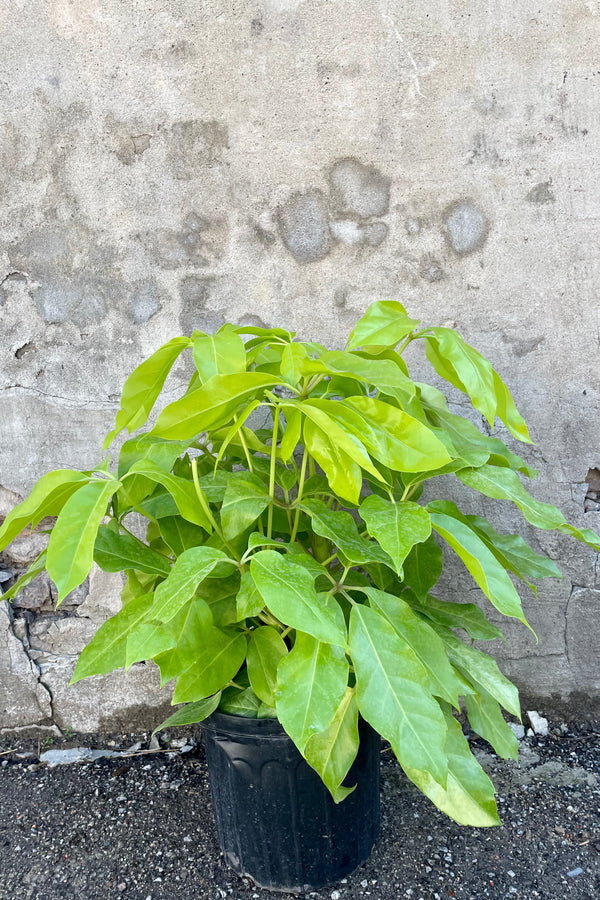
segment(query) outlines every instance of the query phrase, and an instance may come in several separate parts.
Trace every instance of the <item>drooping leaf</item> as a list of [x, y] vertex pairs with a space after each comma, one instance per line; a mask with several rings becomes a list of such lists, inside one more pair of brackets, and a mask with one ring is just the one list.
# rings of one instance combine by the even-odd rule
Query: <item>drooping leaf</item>
[[44, 549], [29, 567], [26, 572], [22, 574], [10, 588], [3, 592], [0, 591], [0, 599], [10, 601], [13, 599], [46, 568], [46, 559], [47, 553]]
[[446, 713], [447, 735], [445, 750], [448, 760], [448, 772], [447, 783], [445, 788], [432, 778], [430, 773], [404, 765], [404, 770], [412, 782], [442, 811], [458, 823], [477, 827], [488, 827], [501, 824], [497, 812], [493, 785], [471, 752], [460, 725], [451, 714]]
[[493, 370], [491, 364], [477, 351], [465, 342], [463, 338], [454, 330], [442, 327], [429, 329], [425, 341], [427, 358], [440, 376], [469, 396], [474, 407], [482, 413], [493, 426], [497, 408]]
[[413, 651], [428, 673], [428, 686], [430, 693], [447, 701], [459, 709], [459, 683], [448, 660], [443, 642], [436, 632], [424, 621], [415, 614], [407, 603], [401, 598], [373, 588], [365, 588], [371, 607], [381, 614], [392, 626], [402, 639]]
[[171, 620], [185, 603], [193, 597], [199, 584], [211, 573], [220, 562], [229, 562], [233, 567], [235, 563], [223, 552], [208, 546], [191, 547], [179, 556], [166, 579], [156, 588], [153, 615], [158, 621], [167, 622]]
[[77, 471], [65, 469], [50, 471], [38, 480], [28, 497], [12, 509], [5, 518], [0, 528], [0, 551], [9, 545], [14, 538], [30, 524], [34, 527], [45, 517], [58, 515], [67, 501], [76, 491], [89, 482], [89, 476]]
[[525, 421], [518, 411], [515, 405], [512, 397], [506, 385], [495, 370], [493, 374], [497, 405], [496, 414], [506, 426], [514, 437], [524, 442], [532, 443]]
[[105, 572], [115, 572], [133, 569], [146, 573], [168, 575], [171, 569], [169, 561], [136, 539], [133, 535], [125, 533], [121, 534], [108, 526], [100, 526], [94, 543], [94, 560]]
[[107, 448], [118, 433], [127, 427], [130, 433], [145, 424], [168, 375], [181, 352], [192, 344], [188, 337], [176, 337], [169, 341], [135, 369], [126, 381], [123, 390], [119, 410], [116, 418], [115, 427], [106, 437], [103, 450]]
[[212, 615], [208, 606], [202, 598], [194, 598], [184, 605], [173, 619], [165, 627], [174, 635], [175, 643], [171, 649], [156, 655], [155, 662], [159, 666], [161, 677], [161, 686], [182, 674], [194, 664], [198, 651], [211, 637], [213, 625]]
[[234, 686], [226, 687], [222, 694], [222, 698], [219, 707], [220, 711], [232, 715], [242, 716], [248, 718], [257, 718], [262, 704], [260, 700], [251, 687], [247, 687], [241, 690]]
[[280, 445], [280, 455], [282, 460], [287, 463], [293, 455], [300, 441], [302, 429], [302, 415], [299, 407], [294, 407], [290, 405], [285, 407], [285, 430]]
[[248, 372], [241, 374], [215, 375], [199, 388], [170, 404], [160, 413], [153, 431], [159, 437], [178, 440], [188, 440], [205, 431], [227, 424], [242, 405], [262, 395], [265, 389], [272, 387], [281, 382], [280, 378], [255, 372]]
[[336, 547], [340, 549], [347, 561], [355, 565], [378, 562], [386, 566], [392, 566], [391, 559], [381, 548], [377, 543], [360, 536], [355, 522], [350, 514], [341, 510], [334, 511], [319, 499], [305, 499], [299, 507], [311, 516], [312, 529], [318, 534], [333, 542]]
[[126, 441], [122, 446], [119, 454], [118, 467], [118, 477], [122, 478], [137, 461], [144, 460], [151, 461], [166, 471], [170, 472], [176, 459], [188, 448], [187, 442], [177, 441], [167, 441], [147, 432]]
[[[365, 358], [351, 352], [335, 351], [325, 351], [315, 360], [308, 360], [301, 367], [302, 374], [315, 373], [325, 373], [331, 376], [349, 376], [374, 387], [383, 394], [392, 397], [402, 403], [415, 394], [416, 388], [412, 381], [398, 364], [390, 359], [374, 358]], [[397, 358], [402, 362], [401, 357]]]
[[431, 429], [401, 410], [381, 400], [369, 397], [349, 397], [342, 401], [317, 400], [304, 402], [318, 408], [361, 441], [374, 458], [395, 471], [408, 472], [422, 472], [436, 469], [452, 461], [447, 449]]
[[109, 500], [122, 485], [116, 479], [92, 481], [80, 488], [67, 500], [60, 513], [51, 534], [47, 552], [47, 571], [58, 590], [58, 604], [73, 590], [83, 582], [89, 573], [94, 559], [94, 545], [99, 526], [105, 514]]
[[[212, 532], [212, 527], [196, 495], [193, 484], [188, 480], [165, 471], [155, 464], [146, 460], [142, 460], [133, 465], [124, 477], [124, 482], [126, 487], [130, 477], [135, 474], [141, 474], [160, 485], [164, 486], [175, 502], [178, 511], [184, 519], [205, 529], [208, 533]], [[145, 504], [146, 509], [149, 504]]]
[[470, 646], [463, 642], [452, 631], [438, 627], [436, 629], [444, 642], [450, 660], [453, 664], [476, 688], [481, 687], [493, 697], [509, 712], [520, 719], [520, 708], [518, 690], [501, 672], [493, 658]]
[[438, 581], [441, 575], [443, 566], [443, 553], [434, 536], [430, 535], [427, 540], [414, 544], [404, 561], [403, 566], [404, 581], [420, 599], [426, 597], [431, 589]]
[[325, 430], [317, 426], [312, 420], [308, 419], [304, 423], [303, 431], [305, 444], [307, 449], [326, 474], [328, 480], [332, 490], [343, 499], [354, 505], [358, 503], [362, 482], [361, 466], [356, 463], [355, 459], [336, 443]]
[[250, 635], [247, 654], [247, 669], [250, 683], [255, 693], [260, 700], [269, 706], [275, 706], [275, 693], [277, 685], [277, 668], [280, 662], [288, 653], [287, 647], [279, 632], [273, 626], [263, 625], [253, 630]]
[[339, 803], [354, 790], [354, 787], [346, 787], [342, 784], [356, 757], [359, 748], [358, 711], [354, 689], [347, 687], [346, 692], [329, 727], [323, 731], [312, 735], [308, 740], [304, 749], [304, 756], [308, 763], [316, 770], [331, 793], [335, 802]]
[[149, 660], [158, 655], [173, 648], [177, 642], [176, 637], [171, 629], [164, 625], [153, 622], [141, 621], [129, 631], [127, 638], [125, 666], [125, 672], [136, 662]]
[[70, 684], [74, 684], [84, 678], [94, 675], [101, 675], [126, 666], [126, 649], [129, 632], [146, 619], [153, 602], [153, 595], [149, 593], [137, 597], [131, 600], [116, 614], [103, 623], [89, 643], [82, 650], [76, 665]]
[[[362, 442], [361, 436], [349, 434], [347, 429], [341, 426], [334, 417], [338, 412], [340, 402], [320, 400], [304, 400], [301, 405], [302, 412], [308, 420], [327, 436], [328, 442], [380, 481], [383, 480], [381, 474], [372, 462]], [[304, 431], [305, 441], [310, 453], [318, 459], [317, 454], [308, 439], [307, 434], [307, 428], [308, 422], [305, 422]], [[329, 475], [328, 469], [318, 460], [325, 472]]]
[[342, 610], [332, 597], [327, 603], [314, 589], [314, 578], [304, 567], [298, 564], [289, 556], [283, 555], [273, 550], [262, 550], [251, 558], [250, 570], [255, 583], [267, 606], [284, 624], [311, 635], [320, 641], [346, 647], [346, 629]]
[[251, 572], [247, 571], [242, 573], [240, 587], [236, 599], [237, 619], [241, 621], [246, 618], [256, 616], [263, 609], [265, 602], [256, 586], [252, 577]]
[[561, 578], [562, 574], [554, 562], [549, 558], [537, 554], [519, 534], [503, 534], [496, 531], [485, 518], [469, 514], [466, 518], [471, 528], [476, 531], [504, 566], [524, 580], [526, 577], [537, 578], [550, 577]]
[[521, 511], [528, 522], [538, 528], [548, 530], [555, 530], [569, 535], [585, 543], [600, 553], [600, 536], [590, 529], [579, 529], [567, 522], [560, 510], [550, 504], [536, 501], [524, 488], [516, 472], [506, 468], [486, 465], [478, 469], [462, 469], [457, 474], [461, 481], [483, 494], [494, 499], [506, 499], [512, 501]]
[[398, 301], [376, 301], [370, 305], [366, 312], [358, 321], [349, 338], [346, 349], [351, 350], [361, 347], [374, 345], [389, 347], [394, 347], [404, 338], [419, 324], [419, 320], [409, 319], [403, 306]]
[[502, 632], [489, 621], [481, 609], [474, 604], [468, 603], [443, 601], [431, 595], [417, 599], [417, 595], [410, 591], [404, 591], [403, 596], [412, 607], [427, 616], [431, 621], [449, 628], [461, 628], [474, 640], [492, 640], [503, 637]]
[[354, 605], [350, 614], [349, 649], [355, 670], [358, 707], [364, 718], [384, 737], [389, 740], [400, 763], [429, 772], [434, 779], [442, 785], [446, 785], [447, 763], [444, 747], [446, 736], [446, 725], [439, 706], [429, 692], [427, 671], [413, 651], [397, 633], [389, 622], [374, 610], [364, 606]]
[[179, 676], [173, 698], [174, 703], [199, 700], [223, 689], [235, 675], [245, 659], [246, 653], [246, 635], [238, 631], [224, 631], [213, 626], [206, 636], [205, 642], [198, 647], [192, 666]]
[[490, 744], [498, 755], [505, 759], [518, 759], [518, 750], [519, 746], [517, 738], [504, 719], [498, 702], [481, 688], [478, 693], [465, 695], [465, 703], [470, 724], [474, 731]]
[[341, 647], [321, 642], [310, 635], [297, 630], [295, 643], [290, 653], [280, 660], [277, 677], [276, 707], [279, 721], [302, 753], [310, 735], [323, 731], [330, 726], [346, 691], [349, 667], [344, 651]]
[[444, 501], [433, 501], [428, 506], [432, 527], [449, 545], [463, 562], [477, 584], [496, 608], [504, 615], [516, 618], [528, 625], [521, 606], [521, 600], [505, 569], [478, 535], [460, 519], [448, 514], [448, 507]]
[[168, 727], [182, 726], [196, 724], [203, 721], [218, 708], [221, 697], [221, 691], [214, 695], [203, 699], [194, 703], [187, 704], [179, 709], [153, 730], [152, 737], [159, 732]]
[[246, 471], [231, 473], [224, 496], [221, 508], [221, 522], [226, 540], [232, 538], [252, 525], [268, 505], [271, 499], [266, 486], [258, 476]]
[[239, 335], [232, 330], [222, 330], [214, 334], [198, 334], [193, 341], [193, 351], [194, 361], [202, 384], [209, 380], [212, 376], [243, 373], [246, 368], [246, 355], [243, 342]]
[[[442, 439], [444, 434], [450, 439], [456, 451], [458, 457], [463, 460], [466, 466], [478, 468], [494, 456], [500, 464], [521, 472], [530, 478], [535, 478], [538, 471], [528, 465], [521, 457], [513, 453], [500, 439], [482, 434], [475, 425], [467, 419], [452, 413], [444, 406], [443, 408], [426, 403], [424, 407], [427, 414], [427, 418], [436, 429], [436, 433]], [[428, 389], [428, 397], [431, 390], [429, 386], [419, 385], [421, 392], [426, 386]]]
[[379, 543], [392, 560], [398, 574], [402, 576], [404, 560], [414, 545], [427, 540], [431, 532], [431, 524], [427, 510], [415, 503], [408, 501], [396, 503], [373, 494], [364, 499], [360, 507], [360, 514], [367, 526], [369, 532]]

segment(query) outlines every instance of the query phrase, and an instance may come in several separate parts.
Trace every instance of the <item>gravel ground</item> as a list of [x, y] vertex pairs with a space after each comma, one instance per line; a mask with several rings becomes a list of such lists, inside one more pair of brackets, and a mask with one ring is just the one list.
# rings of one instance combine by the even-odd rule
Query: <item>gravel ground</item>
[[[16, 751], [33, 754], [21, 760], [6, 741], [0, 748], [0, 899], [5, 900], [111, 900], [118, 897], [127, 900], [257, 900], [259, 891], [225, 867], [217, 849], [203, 749], [198, 745], [188, 753], [148, 753], [52, 767], [36, 761], [43, 747], [21, 744]], [[499, 760], [475, 740], [476, 753], [496, 784], [503, 828], [471, 829], [456, 825], [439, 812], [407, 782], [390, 752], [382, 752], [382, 833], [368, 862], [338, 885], [307, 895], [313, 898], [336, 900], [430, 900], [494, 898], [560, 900], [564, 897], [594, 900], [600, 896], [600, 725], [554, 726], [547, 737], [532, 736], [521, 741], [521, 765]], [[80, 736], [70, 745], [123, 749], [146, 736], [111, 736]], [[260, 894], [277, 900], [289, 894]]]

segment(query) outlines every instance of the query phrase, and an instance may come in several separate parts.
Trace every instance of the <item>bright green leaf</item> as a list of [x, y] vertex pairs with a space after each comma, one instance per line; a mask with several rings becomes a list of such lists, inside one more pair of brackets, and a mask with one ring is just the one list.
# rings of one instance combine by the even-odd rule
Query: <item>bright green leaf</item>
[[406, 774], [415, 784], [438, 808], [460, 824], [478, 827], [488, 827], [501, 824], [497, 812], [492, 783], [472, 754], [460, 725], [451, 714], [447, 714], [446, 721], [448, 730], [445, 748], [448, 760], [448, 773], [447, 784], [445, 789], [431, 777], [430, 773], [403, 765]]
[[179, 709], [153, 730], [152, 736], [168, 727], [184, 726], [198, 723], [203, 721], [218, 708], [221, 697], [221, 693], [219, 692], [214, 695], [203, 699], [194, 703], [187, 704]]
[[277, 699], [276, 706], [279, 721], [302, 753], [310, 736], [323, 731], [330, 726], [346, 691], [349, 667], [344, 650], [340, 647], [318, 641], [310, 635], [298, 630], [293, 650], [281, 660], [277, 675]]
[[392, 562], [390, 558], [377, 543], [360, 536], [355, 521], [349, 513], [341, 510], [333, 511], [324, 503], [317, 499], [307, 499], [300, 504], [300, 508], [310, 515], [313, 531], [333, 542], [336, 547], [340, 549], [347, 561], [355, 565], [378, 562], [386, 566], [391, 566]]
[[47, 571], [58, 590], [58, 604], [62, 601], [72, 590], [83, 582], [89, 573], [94, 559], [94, 545], [99, 526], [105, 514], [109, 500], [121, 486], [120, 482], [114, 479], [89, 482], [70, 497], [63, 507], [51, 534], [47, 552]]
[[346, 646], [346, 629], [342, 610], [333, 598], [327, 603], [316, 593], [314, 586], [314, 577], [304, 568], [289, 557], [272, 550], [262, 550], [251, 558], [250, 570], [255, 583], [268, 608], [286, 625], [311, 635], [318, 640], [342, 647]]
[[208, 381], [212, 376], [242, 373], [246, 370], [246, 355], [243, 342], [239, 335], [232, 330], [224, 330], [214, 334], [201, 334], [194, 338], [193, 345], [193, 351], [194, 361], [202, 384]]
[[241, 374], [215, 375], [199, 388], [168, 405], [158, 417], [153, 433], [161, 437], [178, 440], [189, 440], [204, 431], [226, 425], [243, 404], [262, 395], [267, 388], [273, 387], [281, 382], [280, 378], [255, 372], [248, 372]]
[[456, 553], [463, 562], [477, 584], [496, 608], [504, 615], [516, 618], [528, 625], [521, 606], [521, 600], [505, 569], [499, 562], [487, 546], [473, 530], [461, 520], [447, 513], [448, 507], [444, 501], [434, 501], [428, 505], [432, 526]]
[[280, 662], [288, 652], [287, 646], [278, 631], [272, 626], [265, 625], [254, 629], [250, 635], [247, 654], [247, 669], [250, 683], [256, 695], [261, 701], [270, 706], [275, 706], [275, 694], [277, 683], [277, 668]]
[[193, 597], [199, 585], [213, 570], [219, 562], [230, 562], [232, 566], [236, 564], [223, 552], [208, 546], [192, 547], [179, 556], [167, 578], [156, 588], [153, 615], [158, 621], [167, 622], [171, 620], [185, 603]]
[[554, 506], [535, 500], [524, 488], [517, 474], [510, 469], [486, 465], [478, 469], [463, 469], [456, 475], [468, 486], [491, 498], [498, 499], [508, 499], [517, 505], [529, 523], [540, 529], [553, 530], [570, 535], [587, 544], [593, 549], [600, 553], [600, 537], [590, 529], [578, 529], [567, 522], [561, 512]]
[[0, 551], [10, 544], [13, 539], [31, 523], [34, 528], [44, 517], [58, 515], [69, 498], [85, 484], [89, 482], [89, 476], [77, 471], [65, 469], [52, 471], [41, 477], [36, 483], [28, 497], [9, 512], [0, 528]]
[[465, 702], [469, 721], [474, 731], [490, 744], [500, 758], [518, 760], [518, 740], [504, 719], [498, 702], [485, 691], [481, 689], [478, 693], [465, 695]]
[[331, 793], [335, 802], [339, 803], [354, 790], [354, 787], [343, 787], [342, 783], [350, 769], [359, 749], [358, 710], [354, 689], [347, 687], [346, 692], [329, 727], [320, 733], [314, 734], [308, 739], [304, 751], [305, 760], [316, 770]]
[[177, 509], [183, 518], [203, 528], [210, 534], [212, 527], [196, 495], [193, 483], [184, 478], [168, 473], [152, 462], [146, 460], [142, 460], [132, 466], [124, 477], [124, 482], [126, 487], [130, 476], [137, 474], [141, 474], [160, 485], [164, 486], [175, 502]]
[[379, 346], [394, 347], [414, 329], [419, 324], [419, 320], [409, 319], [404, 308], [398, 301], [376, 301], [370, 305], [365, 314], [359, 320], [353, 330], [348, 341], [346, 349], [351, 350], [361, 346]]
[[447, 701], [457, 708], [459, 707], [459, 683], [448, 660], [443, 642], [436, 632], [427, 623], [417, 616], [403, 599], [373, 588], [365, 588], [371, 607], [381, 614], [392, 626], [402, 639], [413, 651], [427, 671], [429, 681], [428, 685], [430, 693]]
[[226, 540], [233, 538], [253, 524], [261, 513], [265, 510], [271, 499], [268, 491], [262, 480], [255, 474], [245, 471], [231, 473], [221, 507], [221, 522]]
[[168, 342], [136, 368], [126, 381], [123, 390], [119, 410], [116, 417], [115, 428], [107, 436], [104, 443], [105, 450], [118, 433], [127, 427], [130, 433], [145, 424], [165, 382], [167, 376], [181, 352], [192, 344], [188, 337], [176, 337]]
[[246, 636], [238, 631], [225, 632], [213, 626], [205, 637], [205, 642], [197, 648], [193, 664], [183, 673], [178, 678], [173, 700], [174, 703], [196, 701], [208, 696], [222, 689], [235, 675], [246, 657]]
[[146, 619], [153, 602], [153, 594], [144, 594], [131, 600], [114, 616], [103, 623], [89, 643], [83, 649], [77, 662], [70, 684], [74, 684], [84, 678], [94, 675], [102, 675], [125, 666], [127, 641], [130, 631]]
[[410, 501], [396, 503], [373, 494], [364, 499], [360, 507], [360, 514], [367, 526], [369, 532], [379, 543], [383, 549], [391, 558], [398, 574], [402, 576], [404, 560], [414, 545], [426, 541], [431, 532], [431, 523], [426, 509]]
[[447, 728], [440, 708], [429, 692], [427, 671], [414, 652], [397, 633], [387, 620], [374, 610], [364, 606], [354, 605], [350, 614], [349, 648], [355, 670], [358, 707], [364, 718], [385, 738], [390, 741], [394, 752], [402, 765], [406, 765], [427, 771], [441, 785], [446, 785], [447, 761], [444, 749]]

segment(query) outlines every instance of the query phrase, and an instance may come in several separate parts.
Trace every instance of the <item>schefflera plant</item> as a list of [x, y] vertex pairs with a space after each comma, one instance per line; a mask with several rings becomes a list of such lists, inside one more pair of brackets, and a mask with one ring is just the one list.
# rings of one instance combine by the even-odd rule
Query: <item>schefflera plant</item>
[[[533, 500], [521, 481], [537, 474], [499, 439], [483, 434], [468, 420], [451, 412], [438, 389], [412, 381], [403, 355], [415, 341], [424, 341], [427, 358], [439, 376], [464, 393], [492, 427], [497, 416], [516, 440], [530, 442], [527, 428], [499, 374], [451, 328], [420, 326], [398, 302], [375, 302], [354, 327], [344, 351], [332, 351], [315, 342], [297, 342], [287, 330], [225, 325], [214, 336], [200, 332], [170, 340], [134, 371], [125, 384], [116, 422], [104, 448], [125, 428], [138, 432], [146, 423], [171, 368], [182, 352], [192, 352], [196, 371], [182, 396], [162, 409], [153, 427], [123, 443], [115, 473], [107, 461], [92, 471], [57, 470], [41, 477], [29, 497], [9, 514], [0, 530], [0, 550], [28, 525], [58, 515], [47, 549], [7, 594], [9, 598], [45, 567], [57, 586], [60, 601], [85, 579], [94, 561], [105, 571], [126, 573], [122, 610], [107, 621], [82, 652], [71, 682], [151, 659], [160, 669], [162, 683], [176, 681], [173, 704], [186, 703], [161, 726], [199, 722], [216, 709], [240, 716], [275, 717], [339, 803], [353, 788], [343, 783], [358, 750], [358, 714], [389, 741], [407, 777], [443, 811], [460, 823], [483, 827], [499, 823], [492, 784], [472, 754], [456, 716], [463, 700], [471, 727], [502, 757], [517, 757], [517, 742], [501, 711], [520, 717], [518, 690], [472, 642], [496, 639], [501, 633], [476, 604], [443, 600], [431, 593], [442, 572], [444, 542], [459, 558], [498, 612], [527, 624], [511, 574], [535, 590], [532, 579], [561, 575], [553, 561], [536, 553], [519, 535], [498, 533], [483, 517], [463, 514], [450, 500], [419, 501], [424, 483], [450, 472], [464, 485], [488, 497], [515, 503], [531, 526], [564, 532], [600, 551], [600, 537], [568, 524], [558, 508]], [[144, 541], [131, 530], [134, 512], [146, 522]]]

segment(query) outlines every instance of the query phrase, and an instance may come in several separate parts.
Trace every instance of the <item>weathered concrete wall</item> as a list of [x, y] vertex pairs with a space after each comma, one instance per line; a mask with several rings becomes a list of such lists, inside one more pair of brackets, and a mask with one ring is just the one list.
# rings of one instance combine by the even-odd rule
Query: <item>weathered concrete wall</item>
[[[22, 495], [47, 468], [97, 462], [102, 436], [112, 423], [122, 380], [135, 364], [170, 336], [232, 321], [285, 325], [336, 345], [372, 299], [397, 298], [430, 323], [454, 321], [466, 338], [490, 357], [512, 387], [538, 445], [524, 453], [543, 473], [534, 494], [558, 504], [576, 523], [598, 528], [599, 513], [584, 479], [600, 463], [599, 422], [598, 220], [600, 216], [598, 61], [600, 2], [593, 0], [476, 4], [458, 1], [399, 4], [390, 0], [259, 0], [251, 3], [136, 0], [16, 0], [0, 9], [1, 109], [0, 124], [0, 422], [0, 484]], [[121, 722], [135, 704], [156, 703], [156, 683], [149, 667], [68, 694], [65, 687], [77, 648], [115, 601], [116, 591], [96, 576], [87, 600], [56, 616], [46, 584], [26, 616], [11, 624], [3, 614], [1, 678], [3, 726], [107, 727], [109, 699]], [[547, 587], [526, 608], [541, 641], [516, 628], [503, 665], [531, 694], [560, 703], [576, 692], [599, 700], [600, 592], [596, 557], [565, 540], [543, 534], [539, 543], [563, 565], [566, 580]], [[491, 515], [504, 527], [514, 527], [515, 517], [500, 504]], [[456, 568], [447, 585], [461, 595], [471, 587]]]

